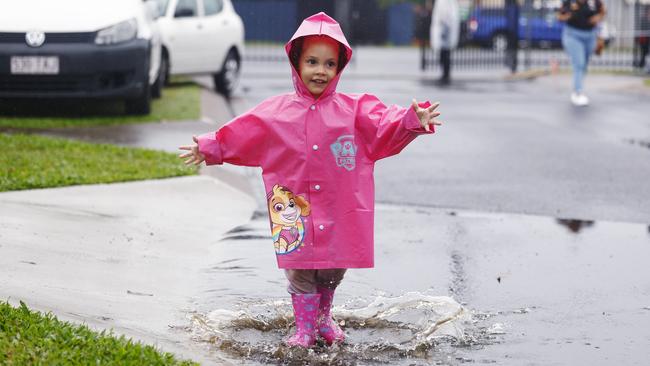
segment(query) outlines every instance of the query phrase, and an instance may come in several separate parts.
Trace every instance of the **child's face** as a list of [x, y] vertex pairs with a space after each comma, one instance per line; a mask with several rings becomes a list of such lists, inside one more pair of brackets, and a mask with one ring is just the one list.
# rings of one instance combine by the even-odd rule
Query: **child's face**
[[299, 73], [302, 80], [311, 94], [316, 98], [320, 96], [332, 79], [336, 76], [338, 65], [339, 47], [337, 42], [328, 37], [309, 37], [305, 39], [299, 62]]

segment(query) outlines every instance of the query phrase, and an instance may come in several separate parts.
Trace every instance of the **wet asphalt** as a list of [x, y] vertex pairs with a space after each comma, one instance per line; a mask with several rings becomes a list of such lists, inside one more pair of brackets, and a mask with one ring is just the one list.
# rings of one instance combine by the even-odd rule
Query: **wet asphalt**
[[[650, 359], [650, 281], [648, 266], [650, 243], [650, 91], [638, 77], [589, 74], [585, 88], [592, 101], [588, 108], [576, 108], [569, 103], [571, 81], [569, 73], [506, 81], [498, 74], [480, 75], [458, 72], [451, 87], [437, 87], [434, 72], [418, 77], [390, 78], [390, 73], [363, 76], [361, 70], [348, 79], [343, 76], [338, 90], [349, 92], [371, 92], [387, 103], [407, 105], [412, 98], [439, 100], [444, 123], [435, 135], [419, 138], [398, 156], [376, 164], [376, 196], [379, 203], [396, 210], [413, 211], [412, 216], [378, 210], [376, 225], [379, 264], [375, 270], [382, 279], [367, 281], [393, 293], [414, 289], [435, 288], [439, 294], [447, 290], [454, 298], [477, 312], [490, 314], [484, 325], [497, 335], [483, 347], [458, 348], [450, 363], [489, 363], [519, 365], [645, 365]], [[259, 70], [248, 94], [257, 100], [290, 87], [284, 80]], [[380, 249], [387, 236], [401, 243], [400, 248]], [[418, 253], [417, 244], [421, 239], [431, 251]]]
[[[375, 269], [350, 270], [337, 292], [336, 305], [350, 310], [356, 302], [366, 306], [381, 295], [393, 298], [412, 293], [448, 296], [462, 304], [470, 315], [470, 322], [455, 322], [465, 335], [462, 341], [441, 339], [424, 357], [390, 356], [391, 347], [402, 346], [403, 335], [388, 326], [388, 333], [373, 327], [366, 329], [348, 325], [349, 346], [330, 352], [317, 350], [315, 356], [296, 359], [311, 364], [341, 358], [351, 360], [348, 364], [440, 365], [481, 364], [514, 365], [646, 365], [648, 356], [650, 306], [648, 292], [647, 259], [650, 254], [650, 234], [646, 225], [614, 222], [564, 221], [542, 216], [482, 212], [379, 204], [376, 211], [375, 244]], [[219, 263], [206, 274], [209, 285], [197, 310], [201, 315], [216, 311], [246, 311], [262, 318], [279, 306], [268, 302], [286, 300], [283, 275], [272, 266], [273, 256], [264, 250], [269, 245], [267, 220], [261, 216], [230, 232], [219, 243]], [[228, 336], [232, 339], [244, 339], [250, 353], [239, 351], [238, 356], [252, 362], [268, 358], [273, 362], [279, 339], [265, 333], [252, 337], [248, 334], [254, 330], [236, 324], [239, 331]], [[425, 311], [404, 311], [397, 317], [409, 327], [419, 324], [429, 316]], [[263, 311], [248, 311], [257, 303], [266, 304]], [[222, 332], [213, 330], [202, 337], [222, 336]], [[337, 318], [349, 321], [338, 309], [334, 313]]]
[[[411, 360], [415, 363], [491, 363], [507, 365], [646, 365], [650, 359], [650, 114], [650, 88], [643, 88], [639, 77], [599, 74], [587, 76], [587, 91], [593, 103], [587, 108], [576, 108], [569, 104], [570, 77], [566, 74], [543, 76], [533, 80], [506, 81], [499, 75], [480, 75], [457, 72], [451, 87], [436, 86], [433, 74], [380, 75], [351, 70], [349, 79], [344, 74], [338, 91], [374, 93], [387, 103], [407, 104], [412, 98], [440, 100], [443, 124], [435, 135], [419, 138], [398, 156], [377, 163], [375, 174], [378, 206], [376, 221], [376, 269], [351, 272], [339, 290], [343, 300], [380, 290], [396, 296], [406, 291], [429, 291], [450, 296], [481, 316], [482, 328], [494, 330], [486, 338], [470, 347], [456, 347], [445, 361]], [[240, 89], [230, 101], [205, 90], [203, 121], [43, 131], [47, 134], [173, 151], [194, 134], [210, 131], [267, 97], [291, 90], [290, 80], [281, 73], [283, 67], [255, 64], [245, 69]], [[237, 278], [242, 289], [282, 296], [282, 286], [267, 291], [258, 276], [282, 281], [273, 263], [265, 263], [269, 256], [244, 259], [261, 273]], [[203, 170], [262, 200], [258, 171], [227, 168]], [[227, 252], [223, 260], [236, 259], [246, 254]], [[258, 219], [249, 225], [266, 225]], [[357, 55], [363, 60], [363, 49]]]

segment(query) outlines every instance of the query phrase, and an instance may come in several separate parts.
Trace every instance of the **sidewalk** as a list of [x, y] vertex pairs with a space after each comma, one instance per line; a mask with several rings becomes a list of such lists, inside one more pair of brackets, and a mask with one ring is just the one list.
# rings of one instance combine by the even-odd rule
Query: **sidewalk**
[[188, 324], [187, 310], [192, 308], [193, 297], [206, 288], [201, 274], [214, 257], [218, 247], [214, 245], [226, 231], [249, 220], [256, 203], [247, 195], [215, 179], [199, 176], [106, 185], [91, 185], [0, 193], [0, 299], [16, 304], [19, 300], [38, 310], [51, 311], [60, 319], [86, 323], [96, 329], [113, 329], [118, 333], [159, 346], [166, 351], [207, 364], [224, 364], [188, 340], [189, 335], [181, 329]]

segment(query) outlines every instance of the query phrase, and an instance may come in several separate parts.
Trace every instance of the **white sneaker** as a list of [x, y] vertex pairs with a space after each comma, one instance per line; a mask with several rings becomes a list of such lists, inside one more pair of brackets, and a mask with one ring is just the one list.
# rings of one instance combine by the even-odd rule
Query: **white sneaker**
[[578, 106], [585, 106], [589, 105], [589, 100], [587, 96], [581, 93], [577, 93], [573, 92], [571, 95], [571, 101], [573, 105]]

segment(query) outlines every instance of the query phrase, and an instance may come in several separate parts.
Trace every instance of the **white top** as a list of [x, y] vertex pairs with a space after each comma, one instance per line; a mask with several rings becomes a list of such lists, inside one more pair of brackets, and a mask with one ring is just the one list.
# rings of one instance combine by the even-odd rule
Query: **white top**
[[459, 6], [457, 0], [436, 0], [434, 6], [432, 13], [432, 19], [430, 31], [431, 47], [436, 55], [440, 49], [454, 49], [458, 47], [460, 28]]

